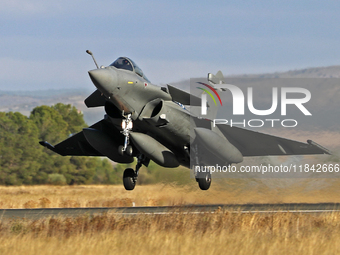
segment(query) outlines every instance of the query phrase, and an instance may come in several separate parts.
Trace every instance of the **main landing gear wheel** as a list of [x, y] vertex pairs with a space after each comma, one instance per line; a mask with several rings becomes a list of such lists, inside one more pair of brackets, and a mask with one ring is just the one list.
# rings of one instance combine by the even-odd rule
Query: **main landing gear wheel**
[[198, 184], [201, 190], [208, 190], [211, 184], [211, 174], [209, 173], [205, 173], [204, 176], [199, 177], [201, 178], [197, 178]]
[[145, 157], [144, 155], [140, 154], [137, 158], [138, 161], [137, 162], [136, 169], [134, 170], [131, 168], [129, 168], [125, 169], [123, 176], [123, 183], [126, 190], [133, 190], [135, 187], [137, 181], [138, 173], [139, 175], [139, 170], [143, 164], [146, 166], [148, 166], [150, 160]]
[[135, 188], [136, 182], [136, 175], [135, 171], [131, 168], [126, 168], [123, 175], [123, 180], [124, 188], [127, 190], [133, 190]]

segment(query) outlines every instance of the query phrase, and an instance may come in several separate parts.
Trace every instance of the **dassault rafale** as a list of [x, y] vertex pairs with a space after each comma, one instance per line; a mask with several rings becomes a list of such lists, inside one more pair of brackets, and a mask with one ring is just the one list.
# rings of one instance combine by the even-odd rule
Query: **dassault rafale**
[[[136, 184], [139, 171], [142, 165], [148, 166], [150, 160], [165, 168], [173, 168], [181, 165], [191, 169], [196, 164], [202, 164], [209, 165], [213, 162], [223, 165], [237, 164], [243, 161], [243, 157], [254, 156], [286, 155], [329, 154], [328, 150], [310, 140], [305, 143], [299, 142], [227, 125], [213, 125], [209, 118], [201, 118], [188, 109], [192, 105], [201, 106], [201, 99], [173, 86], [161, 87], [151, 83], [140, 68], [130, 59], [126, 57], [120, 57], [107, 67], [99, 67], [91, 51], [86, 52], [92, 56], [97, 68], [88, 72], [93, 83], [97, 89], [84, 101], [87, 107], [104, 107], [106, 114], [102, 120], [59, 143], [54, 146], [45, 141], [41, 141], [40, 144], [63, 156], [105, 156], [117, 163], [132, 163], [137, 158], [136, 169], [126, 168], [123, 175], [123, 183], [126, 190], [133, 190]], [[211, 173], [207, 171], [203, 173], [195, 173], [196, 180], [203, 191], [209, 189], [211, 182]], [[216, 75], [208, 74], [209, 87], [223, 83], [223, 74], [219, 71]]]

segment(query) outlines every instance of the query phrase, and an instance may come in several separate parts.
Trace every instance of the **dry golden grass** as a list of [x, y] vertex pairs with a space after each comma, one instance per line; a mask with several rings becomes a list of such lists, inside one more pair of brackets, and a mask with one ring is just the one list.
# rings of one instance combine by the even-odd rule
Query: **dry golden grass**
[[95, 185], [73, 186], [36, 186], [0, 187], [0, 208], [35, 208], [70, 207], [97, 207], [146, 206], [157, 206], [193, 204], [241, 203], [283, 203], [306, 202], [310, 203], [325, 202], [340, 202], [340, 180], [335, 179], [310, 179], [306, 180], [302, 179], [293, 180], [287, 179], [267, 179], [263, 180], [239, 179], [223, 179], [219, 180], [215, 180], [209, 191], [200, 191], [194, 179], [190, 185], [185, 186], [167, 185], [155, 185], [137, 186], [134, 191], [126, 191], [122, 185]]
[[[172, 254], [340, 254], [340, 213], [316, 215], [284, 213], [269, 214], [246, 214], [226, 212], [217, 212], [213, 214], [177, 214], [153, 216], [149, 215], [141, 215], [134, 217], [120, 217], [108, 214], [94, 217], [83, 216], [76, 218], [43, 219], [38, 221], [24, 220], [10, 221], [0, 220], [0, 254]], [[182, 186], [162, 185], [138, 186], [130, 193], [121, 186], [90, 185], [86, 186], [38, 186], [0, 187], [0, 208], [13, 208], [111, 206], [135, 206], [172, 205], [203, 203], [270, 203], [293, 202], [340, 202], [339, 181], [332, 179], [287, 180], [281, 179], [252, 180], [248, 179], [215, 180], [210, 190], [200, 191], [193, 179], [192, 185]]]
[[119, 217], [111, 215], [106, 215], [90, 217], [84, 216], [73, 219], [69, 218], [48, 219], [35, 221], [16, 221], [0, 223], [0, 254], [119, 254], [274, 254], [338, 254], [340, 250], [340, 245], [338, 241], [340, 237], [340, 214], [336, 213], [319, 215], [283, 213], [267, 214], [243, 214], [236, 212], [217, 212], [213, 214], [175, 214], [154, 216], [150, 215], [141, 215], [134, 217]]

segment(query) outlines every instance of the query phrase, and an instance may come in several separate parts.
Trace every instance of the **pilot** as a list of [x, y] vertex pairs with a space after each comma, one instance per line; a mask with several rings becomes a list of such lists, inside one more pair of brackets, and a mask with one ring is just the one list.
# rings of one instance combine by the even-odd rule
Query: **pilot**
[[122, 65], [124, 69], [130, 69], [130, 63], [126, 58], [125, 60], [124, 58], [123, 63]]

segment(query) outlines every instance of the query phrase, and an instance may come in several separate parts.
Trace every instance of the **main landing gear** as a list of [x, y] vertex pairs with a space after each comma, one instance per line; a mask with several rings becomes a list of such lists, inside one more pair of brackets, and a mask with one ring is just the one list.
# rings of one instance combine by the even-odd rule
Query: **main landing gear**
[[142, 154], [138, 156], [138, 160], [135, 171], [131, 168], [129, 168], [125, 169], [123, 176], [123, 180], [124, 188], [127, 190], [133, 190], [135, 187], [137, 180], [137, 179], [139, 172], [140, 167], [141, 169], [142, 164], [148, 165], [149, 161]]
[[[129, 114], [124, 118], [123, 117], [122, 122], [121, 126], [123, 130], [121, 132], [124, 136], [125, 137], [124, 144], [123, 146], [119, 146], [118, 149], [118, 153], [123, 156], [124, 155], [132, 156], [133, 154], [133, 149], [131, 145], [129, 144], [130, 142], [129, 138], [133, 125], [131, 117], [131, 114]], [[137, 180], [139, 170], [142, 165], [143, 160], [143, 156], [141, 154], [138, 158], [138, 162], [136, 166], [136, 169], [134, 170], [130, 168], [125, 169], [123, 176], [123, 180], [124, 188], [127, 190], [133, 190], [135, 187]]]
[[[142, 153], [137, 156], [138, 161], [135, 170], [131, 168], [125, 169], [123, 176], [123, 185], [126, 190], [132, 190], [135, 188], [138, 176], [139, 170], [143, 164], [148, 166], [150, 159], [146, 158]], [[133, 148], [130, 144], [129, 136], [133, 126], [132, 121], [131, 114], [128, 114], [122, 121], [122, 129], [121, 133], [123, 134], [125, 138], [123, 146], [118, 146], [118, 151], [120, 155], [136, 156], [136, 153], [133, 152]], [[209, 190], [211, 183], [211, 175], [210, 170], [206, 172], [195, 172], [196, 180], [201, 190]], [[197, 165], [199, 165], [197, 149], [196, 147], [196, 157]], [[189, 149], [188, 146], [184, 148], [190, 157]]]
[[201, 190], [208, 190], [211, 184], [211, 173], [209, 172], [205, 172], [207, 173], [200, 173], [199, 177], [196, 178], [196, 182], [197, 181], [199, 186]]
[[[195, 166], [194, 169], [195, 178], [198, 183], [200, 189], [203, 190], [208, 190], [210, 187], [212, 179], [210, 169], [205, 169], [205, 171], [200, 171], [204, 169], [201, 169], [200, 167], [196, 170]], [[202, 165], [201, 164], [199, 158], [201, 158], [203, 156], [199, 154], [199, 148], [197, 144], [194, 144], [193, 147], [194, 148], [193, 152], [193, 156], [196, 164], [194, 165], [198, 166]]]

